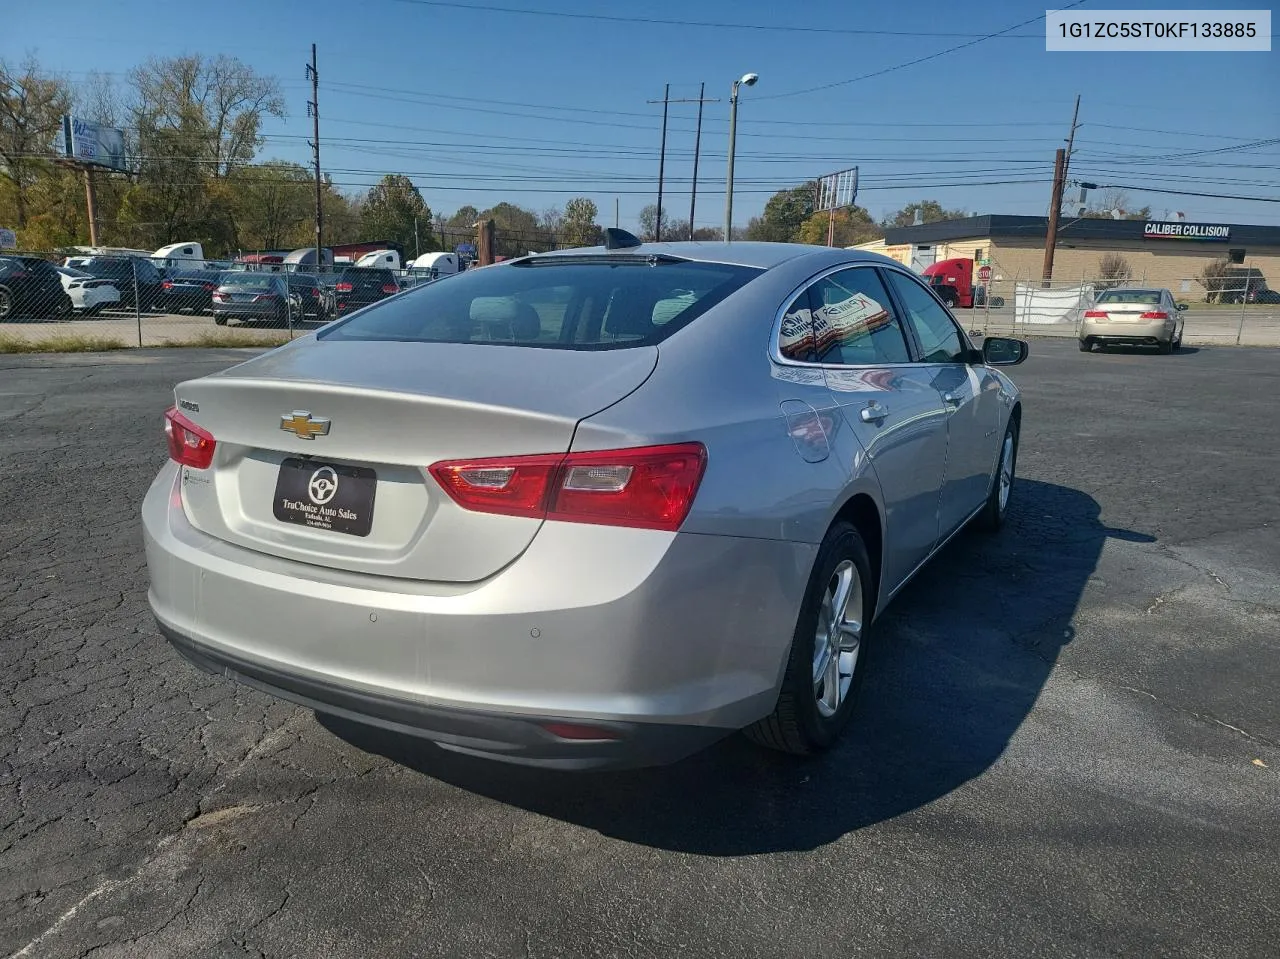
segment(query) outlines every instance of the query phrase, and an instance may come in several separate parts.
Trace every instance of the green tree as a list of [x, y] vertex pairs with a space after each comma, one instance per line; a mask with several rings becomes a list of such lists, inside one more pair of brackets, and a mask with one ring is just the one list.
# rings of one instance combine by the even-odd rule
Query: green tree
[[747, 239], [775, 242], [798, 242], [800, 227], [814, 212], [815, 183], [811, 181], [799, 186], [778, 192], [767, 201], [762, 216], [751, 219], [747, 228]]
[[137, 99], [135, 113], [139, 131], [180, 131], [186, 139], [189, 155], [207, 165], [209, 174], [214, 178], [228, 176], [237, 167], [250, 163], [263, 142], [261, 127], [264, 116], [285, 117], [284, 100], [277, 79], [259, 74], [233, 56], [208, 57], [195, 55], [150, 60], [133, 71], [132, 80]]
[[415, 227], [418, 235], [418, 249], [428, 251], [435, 248], [431, 232], [433, 216], [417, 188], [407, 176], [390, 174], [369, 190], [363, 202], [362, 225], [365, 238], [391, 240], [410, 250], [415, 250]]
[[474, 231], [475, 224], [481, 219], [480, 211], [472, 205], [464, 205], [445, 221], [445, 227], [455, 230], [460, 230]]
[[71, 107], [70, 89], [61, 80], [43, 75], [35, 59], [28, 59], [16, 69], [0, 59], [0, 179], [13, 206], [13, 224], [20, 229], [26, 226], [28, 214], [28, 194], [38, 177], [53, 174], [51, 161], [62, 117]]
[[923, 223], [964, 218], [968, 215], [965, 210], [945, 210], [936, 200], [924, 200], [908, 204], [896, 212], [888, 215], [880, 222], [884, 228], [897, 228], [911, 226], [916, 222], [917, 211]]
[[599, 242], [601, 229], [596, 222], [598, 211], [596, 204], [591, 199], [584, 197], [575, 197], [566, 202], [561, 225], [561, 232], [567, 245], [584, 246], [593, 245]]
[[227, 181], [235, 227], [235, 246], [250, 249], [270, 249], [295, 248], [314, 242], [314, 180], [311, 171], [298, 164], [279, 161], [272, 161], [238, 169]]
[[[834, 230], [834, 247], [847, 247], [881, 238], [884, 232], [865, 208], [858, 206], [836, 210]], [[801, 226], [797, 234], [797, 242], [826, 246], [830, 219], [829, 214], [823, 210], [812, 214]]]

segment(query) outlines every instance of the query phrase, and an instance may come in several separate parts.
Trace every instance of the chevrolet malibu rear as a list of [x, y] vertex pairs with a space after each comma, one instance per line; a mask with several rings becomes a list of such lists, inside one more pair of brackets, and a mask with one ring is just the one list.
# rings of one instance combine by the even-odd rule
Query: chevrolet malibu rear
[[[749, 482], [735, 451], [768, 448], [797, 460], [768, 393], [754, 407], [712, 390], [689, 362], [715, 338], [688, 343], [692, 330], [741, 313], [762, 270], [754, 266], [618, 256], [542, 257], [470, 273], [376, 304], [309, 336], [228, 370], [180, 384], [165, 420], [170, 455], [142, 507], [152, 607], [165, 637], [194, 664], [319, 711], [425, 737], [448, 749], [523, 763], [572, 768], [669, 762], [766, 716], [772, 708], [817, 545], [765, 533], [780, 526], [765, 515], [758, 530], [723, 493]], [[671, 386], [682, 381], [694, 388], [684, 399]]]

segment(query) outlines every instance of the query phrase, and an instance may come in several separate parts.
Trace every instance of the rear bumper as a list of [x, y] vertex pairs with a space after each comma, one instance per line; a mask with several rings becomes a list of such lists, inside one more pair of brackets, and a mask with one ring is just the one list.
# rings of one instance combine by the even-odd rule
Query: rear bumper
[[286, 311], [283, 304], [235, 304], [215, 302], [210, 301], [211, 315], [244, 320], [273, 320], [277, 321], [286, 319]]
[[113, 287], [101, 287], [99, 288], [88, 288], [80, 291], [80, 302], [75, 304], [76, 308], [83, 309], [91, 309], [95, 307], [117, 304], [121, 301], [121, 293]]
[[[191, 527], [181, 504], [179, 471], [168, 463], [147, 495], [142, 512], [152, 608], [165, 636], [196, 664], [310, 708], [433, 740], [446, 748], [513, 762], [569, 767], [646, 765], [680, 758], [767, 714], [774, 706], [803, 590], [817, 549], [805, 544], [548, 523], [521, 557], [487, 580], [465, 584], [426, 583], [349, 573], [272, 557], [212, 538]], [[616, 739], [587, 741], [561, 739], [539, 725], [555, 721], [602, 726]]]
[[1134, 321], [1130, 322], [1098, 321], [1086, 319], [1082, 321], [1079, 332], [1080, 340], [1085, 341], [1140, 345], [1152, 345], [1162, 342], [1171, 342], [1175, 335], [1177, 325], [1175, 320]]

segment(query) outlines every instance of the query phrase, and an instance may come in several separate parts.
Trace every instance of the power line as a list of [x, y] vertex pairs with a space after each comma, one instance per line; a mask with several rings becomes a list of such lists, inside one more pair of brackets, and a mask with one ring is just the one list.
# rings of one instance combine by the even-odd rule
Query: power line
[[1280, 203], [1280, 197], [1264, 197], [1175, 190], [1157, 188], [1146, 186], [1138, 186], [1110, 183], [1100, 185], [1098, 189], [1123, 189], [1143, 192], [1187, 196], [1240, 200], [1256, 202]]
[[[1003, 29], [987, 34], [932, 54], [841, 81], [836, 81], [800, 90], [777, 94], [752, 97], [756, 101], [778, 99], [809, 94], [839, 87], [883, 75], [936, 59], [949, 54], [1010, 33], [1018, 28], [1045, 20], [1046, 13]], [[1083, 5], [1088, 0], [1076, 0], [1058, 9], [1065, 10]]]
[[[579, 13], [507, 7], [489, 4], [472, 4], [439, 0], [395, 0], [411, 5], [454, 9], [477, 12], [492, 12], [551, 18], [580, 20], [626, 24], [637, 24], [730, 30], [762, 31], [772, 33], [782, 32], [865, 36], [873, 35], [913, 37], [935, 37], [980, 36], [972, 34], [958, 34], [953, 32], [897, 31], [809, 26], [789, 26], [770, 24], [752, 24], [674, 19], [650, 17]], [[1023, 34], [1016, 38], [1039, 38], [1041, 34]], [[1032, 20], [1016, 26], [1023, 26], [1036, 21]]]

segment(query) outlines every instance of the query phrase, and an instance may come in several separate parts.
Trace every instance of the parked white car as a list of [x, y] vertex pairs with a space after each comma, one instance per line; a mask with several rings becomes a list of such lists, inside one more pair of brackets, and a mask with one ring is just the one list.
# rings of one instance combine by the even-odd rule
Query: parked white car
[[64, 291], [70, 296], [73, 310], [86, 314], [95, 314], [110, 306], [118, 305], [121, 298], [119, 290], [109, 281], [70, 267], [57, 267]]

